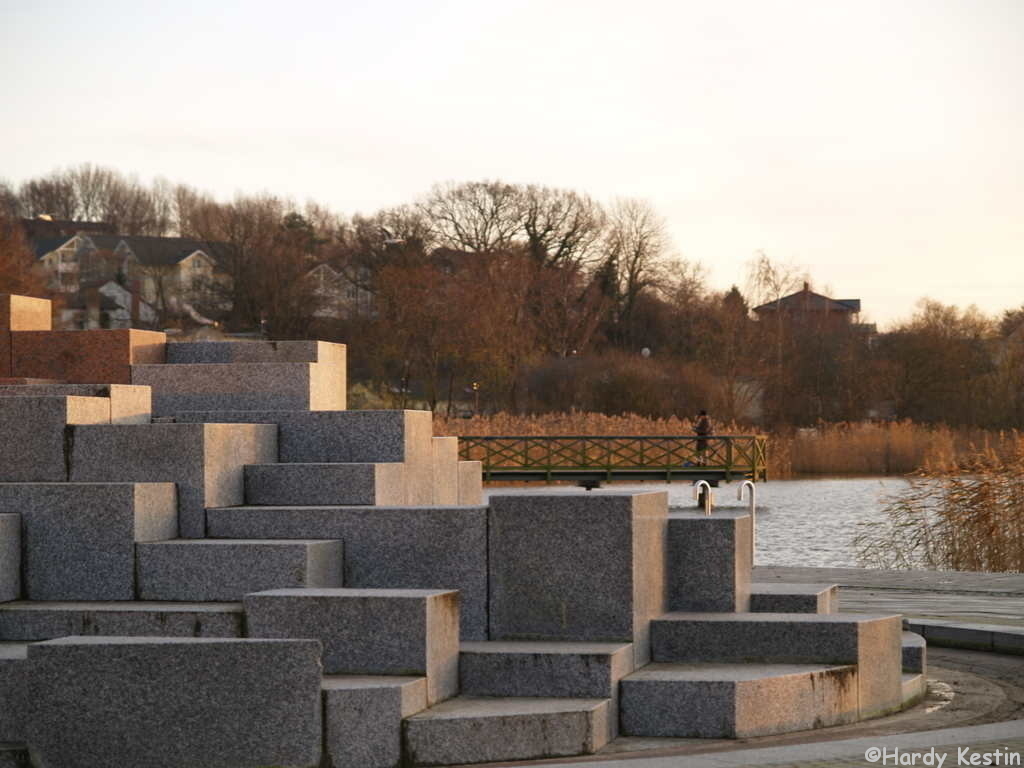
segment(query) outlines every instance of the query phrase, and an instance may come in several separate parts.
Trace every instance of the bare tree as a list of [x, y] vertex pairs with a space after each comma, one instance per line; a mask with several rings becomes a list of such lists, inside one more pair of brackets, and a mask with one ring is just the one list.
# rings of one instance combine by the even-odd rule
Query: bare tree
[[530, 185], [520, 190], [518, 213], [528, 250], [536, 262], [544, 266], [557, 266], [576, 267], [593, 265], [600, 257], [599, 244], [606, 222], [606, 216], [601, 206], [590, 197], [566, 190]]
[[454, 184], [436, 185], [418, 207], [429, 222], [438, 245], [456, 250], [484, 253], [505, 249], [513, 246], [516, 239], [522, 232], [520, 213], [521, 196], [517, 187], [498, 181], [485, 181]]

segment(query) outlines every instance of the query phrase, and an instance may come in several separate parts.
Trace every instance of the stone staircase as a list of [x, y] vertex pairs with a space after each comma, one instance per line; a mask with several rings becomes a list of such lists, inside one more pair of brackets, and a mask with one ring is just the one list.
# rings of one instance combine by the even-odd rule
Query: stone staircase
[[[430, 413], [411, 411], [345, 411], [344, 346], [319, 342], [178, 343], [156, 353], [152, 336], [103, 336], [106, 362], [44, 360], [44, 330], [6, 332], [8, 347], [32, 346], [32, 371], [70, 382], [0, 385], [0, 741], [26, 744], [0, 755], [0, 765], [74, 766], [436, 766], [589, 754], [621, 735], [736, 738], [841, 724], [898, 710], [923, 695], [924, 644], [902, 629], [899, 617], [839, 614], [834, 586], [751, 584], [751, 520], [746, 514], [669, 512], [664, 492], [494, 496], [483, 506], [479, 464], [458, 461], [456, 439], [432, 437]], [[74, 381], [78, 372], [97, 370], [132, 377], [113, 385]], [[59, 349], [91, 348], [61, 334]]]

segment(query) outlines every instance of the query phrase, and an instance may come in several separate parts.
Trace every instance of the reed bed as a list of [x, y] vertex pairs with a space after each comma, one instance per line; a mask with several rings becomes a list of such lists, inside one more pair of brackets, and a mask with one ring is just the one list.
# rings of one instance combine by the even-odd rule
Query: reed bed
[[978, 452], [970, 466], [954, 470], [923, 469], [915, 474], [906, 490], [889, 499], [885, 507], [886, 523], [865, 525], [854, 541], [859, 559], [868, 568], [921, 568], [947, 570], [1000, 572], [1024, 572], [1024, 439], [1018, 439], [1009, 456], [1000, 456], [993, 452]]
[[[909, 474], [921, 469], [932, 471], [956, 470], [974, 466], [980, 457], [991, 465], [1013, 458], [1022, 437], [1017, 431], [996, 432], [972, 428], [953, 429], [904, 421], [825, 424], [813, 428], [769, 431], [769, 472], [772, 477], [781, 478], [804, 474], [847, 475]], [[533, 415], [499, 413], [463, 419], [435, 415], [435, 435], [503, 435], [510, 436], [575, 435], [693, 435], [694, 431], [692, 419], [676, 417], [652, 419], [634, 414], [613, 415], [576, 411]], [[715, 424], [718, 435], [740, 435], [763, 434], [762, 430], [747, 424]]]

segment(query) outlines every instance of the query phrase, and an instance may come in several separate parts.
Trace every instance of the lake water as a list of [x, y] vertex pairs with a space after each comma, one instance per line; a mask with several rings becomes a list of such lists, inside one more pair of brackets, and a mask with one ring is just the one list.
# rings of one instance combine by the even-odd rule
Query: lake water
[[[860, 525], [883, 521], [882, 507], [886, 496], [898, 494], [908, 484], [904, 479], [891, 477], [782, 480], [757, 484], [757, 545], [755, 564], [818, 567], [859, 567], [852, 543]], [[695, 507], [690, 483], [609, 484], [602, 487], [606, 490], [663, 490], [668, 492], [670, 506]], [[559, 493], [582, 492], [579, 488], [566, 485], [537, 485], [511, 487], [485, 486], [485, 495], [497, 493]], [[736, 498], [737, 483], [723, 484], [714, 490], [715, 508], [746, 508]]]

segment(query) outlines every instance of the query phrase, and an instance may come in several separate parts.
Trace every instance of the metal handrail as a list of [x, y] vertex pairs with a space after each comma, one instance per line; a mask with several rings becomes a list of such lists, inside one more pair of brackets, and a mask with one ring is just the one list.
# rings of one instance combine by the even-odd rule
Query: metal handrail
[[756, 488], [754, 483], [749, 480], [745, 480], [737, 489], [737, 499], [742, 502], [745, 489], [749, 489], [749, 511], [751, 519], [751, 564], [753, 564], [756, 547], [756, 518], [755, 511], [756, 503], [755, 499], [756, 495]]
[[[707, 517], [712, 515], [713, 496], [711, 484], [704, 480], [700, 480], [693, 485], [693, 496], [698, 502], [703, 501], [704, 512]], [[703, 496], [701, 496], [701, 489], [703, 486]]]

